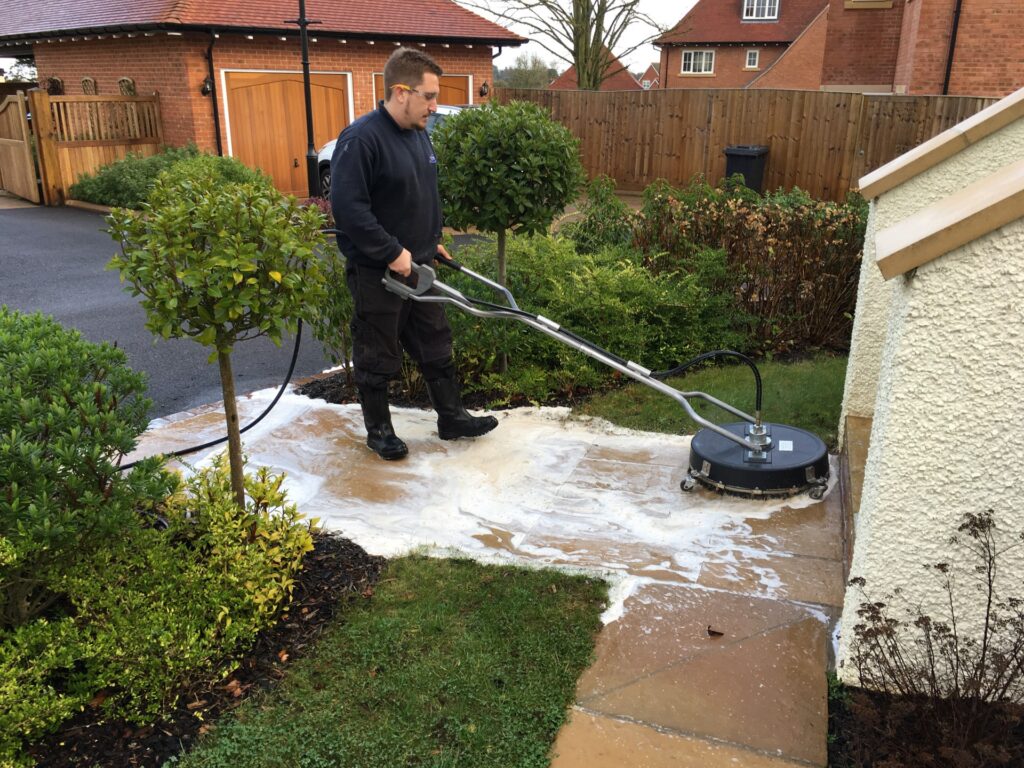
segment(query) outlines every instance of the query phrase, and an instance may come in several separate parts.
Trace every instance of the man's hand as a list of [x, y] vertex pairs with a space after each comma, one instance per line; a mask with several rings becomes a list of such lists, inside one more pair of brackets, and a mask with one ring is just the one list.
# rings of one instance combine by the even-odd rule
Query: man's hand
[[437, 253], [446, 260], [451, 261], [452, 257], [451, 256], [443, 244], [439, 243], [437, 246]]
[[399, 256], [388, 264], [389, 269], [404, 277], [408, 277], [411, 273], [411, 268], [412, 260], [410, 251], [404, 248]]

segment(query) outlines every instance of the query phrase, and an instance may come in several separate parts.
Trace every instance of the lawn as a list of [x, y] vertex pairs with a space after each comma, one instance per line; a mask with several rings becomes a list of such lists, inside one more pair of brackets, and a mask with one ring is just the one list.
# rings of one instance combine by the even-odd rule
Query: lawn
[[391, 561], [369, 600], [355, 604], [330, 627], [310, 654], [296, 662], [285, 679], [269, 693], [255, 697], [219, 723], [208, 738], [177, 764], [191, 768], [307, 766], [357, 766], [361, 768], [404, 766], [547, 766], [552, 742], [574, 698], [576, 679], [589, 663], [608, 589], [602, 580], [550, 571], [484, 565], [464, 559], [440, 560], [411, 556]]
[[[758, 365], [763, 381], [762, 413], [764, 420], [802, 428], [816, 434], [834, 451], [847, 365], [847, 357], [821, 355], [810, 359], [794, 362], [766, 362]], [[692, 434], [698, 428], [676, 401], [643, 385], [632, 383], [624, 387], [592, 398], [579, 409], [580, 413], [600, 417], [624, 427], [646, 431]], [[702, 391], [749, 413], [754, 413], [755, 389], [752, 372], [744, 364], [706, 367], [665, 382], [681, 391]], [[690, 400], [701, 416], [715, 422], [736, 421], [735, 417], [700, 400]]]

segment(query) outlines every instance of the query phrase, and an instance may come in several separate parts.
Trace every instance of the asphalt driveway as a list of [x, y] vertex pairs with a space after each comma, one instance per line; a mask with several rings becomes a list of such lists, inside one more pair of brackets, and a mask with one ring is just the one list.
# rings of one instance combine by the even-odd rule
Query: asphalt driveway
[[[114, 343], [126, 352], [130, 366], [149, 375], [149, 396], [154, 402], [151, 417], [160, 417], [222, 399], [217, 365], [207, 363], [208, 349], [188, 339], [157, 340], [144, 326], [145, 314], [137, 300], [122, 288], [117, 272], [104, 269], [118, 247], [106, 232], [103, 215], [74, 208], [26, 207], [0, 208], [0, 303], [25, 312], [42, 311], [66, 326], [76, 328], [90, 341]], [[294, 339], [286, 338], [279, 349], [264, 337], [238, 344], [232, 357], [238, 393], [279, 386], [288, 370]], [[293, 379], [315, 374], [331, 366], [320, 345], [305, 330]]]

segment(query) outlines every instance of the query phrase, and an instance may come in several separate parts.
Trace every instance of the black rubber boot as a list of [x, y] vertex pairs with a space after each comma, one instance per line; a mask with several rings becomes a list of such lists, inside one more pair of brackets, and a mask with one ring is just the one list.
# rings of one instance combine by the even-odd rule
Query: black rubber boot
[[499, 424], [494, 416], [475, 417], [466, 411], [462, 403], [458, 384], [453, 376], [427, 381], [427, 386], [430, 399], [438, 415], [438, 435], [443, 440], [451, 440], [466, 437], [478, 437], [492, 430]]
[[360, 389], [360, 400], [367, 433], [367, 446], [385, 460], [395, 460], [403, 458], [408, 454], [407, 445], [395, 435], [391, 421], [387, 389]]

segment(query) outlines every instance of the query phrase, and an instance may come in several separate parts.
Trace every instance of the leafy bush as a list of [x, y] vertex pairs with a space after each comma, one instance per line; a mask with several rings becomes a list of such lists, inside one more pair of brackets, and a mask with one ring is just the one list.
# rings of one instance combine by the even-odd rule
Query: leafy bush
[[607, 176], [598, 176], [587, 186], [585, 199], [579, 209], [581, 219], [569, 223], [562, 227], [560, 233], [572, 239], [581, 253], [593, 253], [607, 246], [630, 246], [633, 240], [633, 224], [629, 207], [615, 194], [614, 180]]
[[607, 183], [600, 180], [591, 185], [583, 219], [566, 230], [582, 252], [622, 242], [630, 229], [632, 245], [645, 253], [647, 267], [657, 273], [691, 269], [690, 260], [706, 247], [725, 250], [729, 272], [734, 278], [736, 309], [757, 319], [749, 351], [770, 353], [821, 348], [840, 350], [848, 349], [867, 214], [866, 202], [855, 193], [843, 204], [814, 200], [799, 189], [762, 196], [740, 184], [735, 177], [715, 188], [698, 179], [686, 188], [676, 190], [662, 180], [645, 189], [643, 208], [634, 214], [612, 204]]
[[[133, 449], [147, 422], [143, 378], [126, 367], [123, 351], [91, 343], [42, 315], [25, 315], [0, 306], [0, 664], [0, 765], [23, 765], [22, 744], [44, 734], [92, 700], [134, 721], [145, 720], [173, 702], [175, 686], [198, 675], [225, 672], [232, 656], [272, 622], [290, 595], [293, 576], [312, 543], [308, 530], [281, 490], [281, 479], [262, 469], [246, 480], [246, 507], [235, 506], [223, 455], [185, 483], [163, 469], [160, 458], [149, 459], [122, 473], [117, 467], [121, 457]], [[158, 516], [168, 521], [168, 531], [156, 530], [151, 523]]]
[[[693, 272], [652, 274], [633, 250], [609, 247], [594, 254], [577, 254], [570, 239], [542, 236], [512, 238], [509, 242], [510, 264], [508, 287], [524, 310], [547, 317], [620, 357], [634, 360], [650, 368], [665, 367], [712, 347], [740, 345], [744, 337], [743, 318], [730, 307], [731, 297], [708, 287], [727, 278], [723, 253], [707, 250], [695, 257]], [[555, 392], [570, 395], [578, 388], [599, 386], [615, 375], [611, 369], [520, 323], [481, 319], [455, 310], [449, 313], [455, 335], [460, 368], [472, 388], [541, 400]], [[485, 275], [493, 261], [493, 241], [463, 247], [458, 256], [473, 270]], [[461, 275], [443, 274], [442, 278], [469, 295], [492, 299], [481, 285]], [[497, 353], [504, 350], [515, 363], [506, 374], [492, 373]]]
[[139, 208], [145, 201], [159, 173], [181, 160], [198, 156], [199, 152], [194, 143], [182, 148], [165, 147], [160, 153], [146, 157], [132, 154], [98, 169], [95, 174], [84, 174], [68, 189], [71, 198], [101, 205]]
[[62, 595], [61, 580], [68, 570], [100, 549], [137, 521], [139, 512], [174, 485], [156, 460], [145, 461], [124, 474], [117, 469], [121, 456], [130, 452], [146, 427], [149, 402], [144, 396], [144, 378], [127, 367], [123, 351], [85, 341], [77, 331], [65, 330], [49, 317], [22, 314], [0, 306], [0, 553], [0, 631], [24, 624], [49, 609]]

